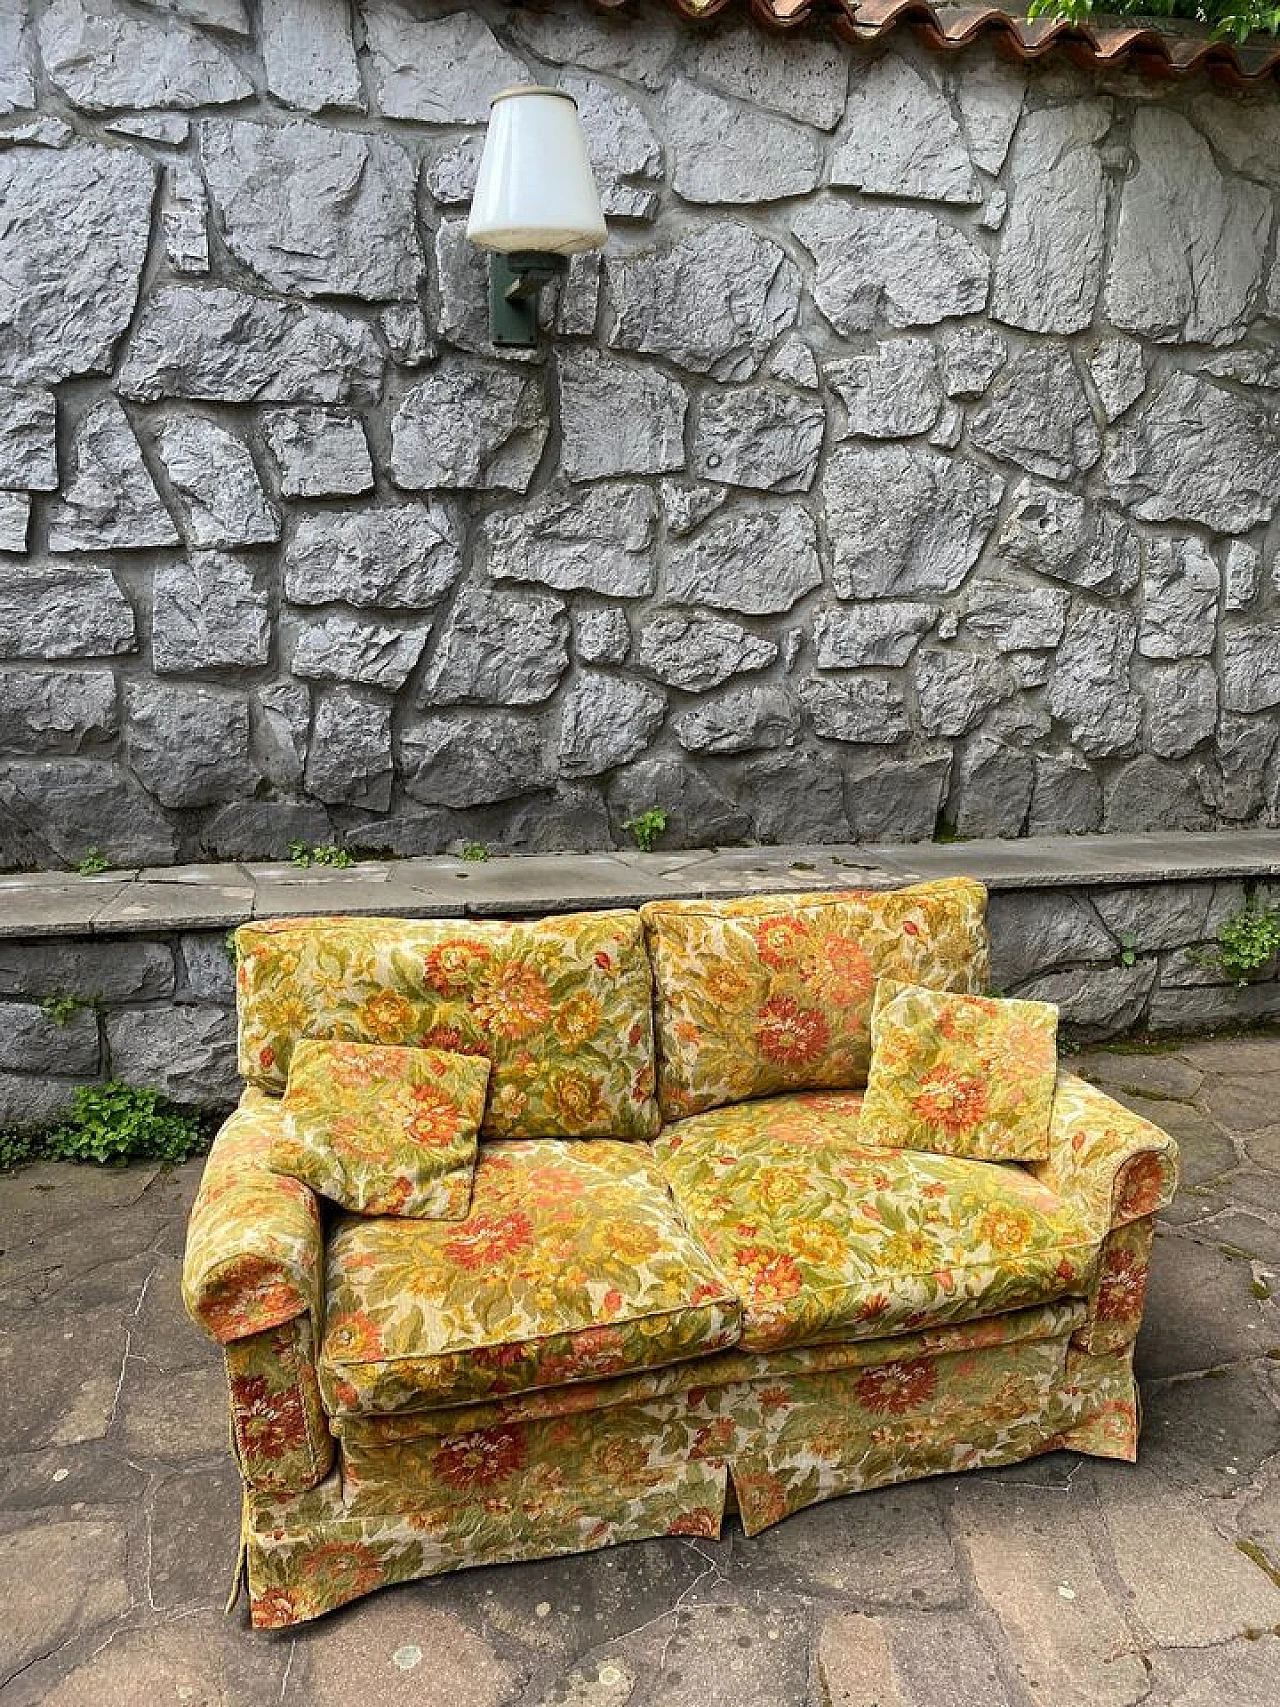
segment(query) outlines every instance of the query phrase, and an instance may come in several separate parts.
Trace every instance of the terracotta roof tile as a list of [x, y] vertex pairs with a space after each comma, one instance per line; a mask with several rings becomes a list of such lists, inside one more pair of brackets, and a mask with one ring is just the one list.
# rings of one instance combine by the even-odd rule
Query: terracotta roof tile
[[[729, 10], [750, 9], [760, 22], [778, 29], [792, 29], [815, 19], [827, 19], [843, 38], [865, 45], [875, 43], [904, 27], [937, 51], [959, 51], [986, 35], [1006, 54], [1024, 60], [1037, 59], [1052, 51], [1062, 51], [1079, 64], [1132, 71], [1156, 78], [1182, 77], [1202, 70], [1219, 83], [1239, 87], [1253, 86], [1280, 76], [1280, 40], [1258, 36], [1243, 44], [1211, 37], [1190, 27], [1155, 28], [1147, 25], [1117, 23], [1109, 26], [1038, 19], [1033, 21], [994, 5], [933, 5], [927, 0], [667, 0], [673, 8], [691, 20], [703, 21]], [[603, 10], [622, 10], [630, 0], [593, 0]]]

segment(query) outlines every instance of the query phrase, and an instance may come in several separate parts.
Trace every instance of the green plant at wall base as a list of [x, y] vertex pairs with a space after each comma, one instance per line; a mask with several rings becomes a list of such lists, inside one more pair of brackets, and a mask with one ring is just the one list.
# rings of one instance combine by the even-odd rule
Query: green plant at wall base
[[95, 875], [111, 869], [111, 863], [108, 857], [97, 847], [91, 847], [86, 852], [84, 856], [74, 867], [76, 874], [86, 876]]
[[481, 842], [472, 841], [464, 844], [461, 849], [459, 857], [464, 861], [473, 862], [480, 862], [488, 860], [490, 856], [487, 846]]
[[1217, 939], [1222, 970], [1239, 985], [1246, 985], [1251, 977], [1264, 970], [1280, 951], [1280, 907], [1261, 908], [1251, 904], [1230, 915], [1220, 926]]
[[356, 861], [350, 852], [333, 844], [311, 846], [299, 839], [289, 843], [289, 858], [292, 865], [305, 869], [313, 865], [343, 869], [354, 866]]
[[1136, 938], [1125, 936], [1120, 939], [1121, 943], [1121, 951], [1119, 957], [1119, 961], [1122, 967], [1130, 968], [1136, 965], [1138, 944]]
[[98, 1004], [92, 999], [65, 992], [55, 992], [45, 997], [39, 1004], [42, 1012], [49, 1021], [59, 1027], [65, 1027], [79, 1011], [93, 1008]]
[[227, 958], [233, 967], [238, 967], [238, 952], [236, 942], [236, 932], [234, 928], [226, 933], [222, 945]]
[[1028, 18], [1046, 17], [1080, 23], [1098, 14], [1112, 16], [1169, 17], [1201, 23], [1213, 36], [1231, 36], [1243, 42], [1253, 32], [1280, 34], [1280, 8], [1260, 0], [1096, 0], [1045, 0], [1030, 0]]
[[631, 833], [638, 849], [647, 853], [653, 851], [657, 842], [667, 830], [669, 820], [667, 811], [660, 807], [653, 807], [624, 822], [623, 828]]
[[198, 1114], [174, 1104], [154, 1090], [113, 1081], [77, 1089], [69, 1112], [46, 1133], [42, 1150], [51, 1159], [121, 1164], [134, 1159], [177, 1163], [208, 1148], [207, 1122]]

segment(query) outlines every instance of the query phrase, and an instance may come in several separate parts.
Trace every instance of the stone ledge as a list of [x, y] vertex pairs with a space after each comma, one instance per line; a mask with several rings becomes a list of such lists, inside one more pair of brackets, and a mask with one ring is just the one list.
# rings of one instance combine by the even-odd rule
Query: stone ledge
[[277, 863], [216, 864], [110, 872], [86, 877], [51, 871], [0, 876], [0, 937], [125, 936], [177, 930], [226, 929], [253, 918], [325, 914], [476, 917], [634, 906], [648, 899], [742, 895], [809, 888], [886, 888], [917, 880], [956, 874], [977, 876], [992, 892], [1280, 877], [1280, 830], [983, 840], [936, 844], [753, 848], [642, 854], [638, 852], [509, 856], [476, 863], [448, 856], [363, 862], [344, 870]]

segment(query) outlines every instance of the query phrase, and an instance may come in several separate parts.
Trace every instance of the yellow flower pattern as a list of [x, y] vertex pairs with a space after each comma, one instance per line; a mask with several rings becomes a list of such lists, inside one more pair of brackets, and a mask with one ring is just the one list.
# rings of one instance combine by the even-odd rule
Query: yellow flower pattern
[[301, 1039], [293, 1049], [280, 1133], [272, 1143], [268, 1160], [275, 1171], [301, 1179], [316, 1193], [355, 1212], [458, 1220], [467, 1214], [489, 1070], [487, 1059], [432, 1050]]
[[1045, 1160], [1057, 1069], [1057, 1009], [1049, 1003], [956, 995], [885, 980], [878, 987], [871, 1020], [872, 1054], [863, 1114], [862, 1134], [866, 1143], [997, 1161]]
[[887, 892], [775, 896], [743, 900], [655, 902], [641, 908], [654, 968], [660, 1097], [664, 1118], [674, 1120], [712, 1108], [790, 1090], [861, 1087], [866, 1081], [870, 1052], [870, 1017], [876, 981], [884, 977], [970, 993], [985, 988], [988, 968], [984, 888], [969, 879], [949, 879]]

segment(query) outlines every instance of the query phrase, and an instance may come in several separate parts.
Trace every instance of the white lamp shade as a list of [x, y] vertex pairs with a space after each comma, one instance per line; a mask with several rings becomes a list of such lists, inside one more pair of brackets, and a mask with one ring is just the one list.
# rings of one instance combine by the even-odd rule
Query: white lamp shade
[[524, 251], [566, 255], [602, 248], [608, 236], [575, 100], [556, 89], [529, 87], [507, 90], [494, 99], [466, 234], [478, 246], [505, 253]]

